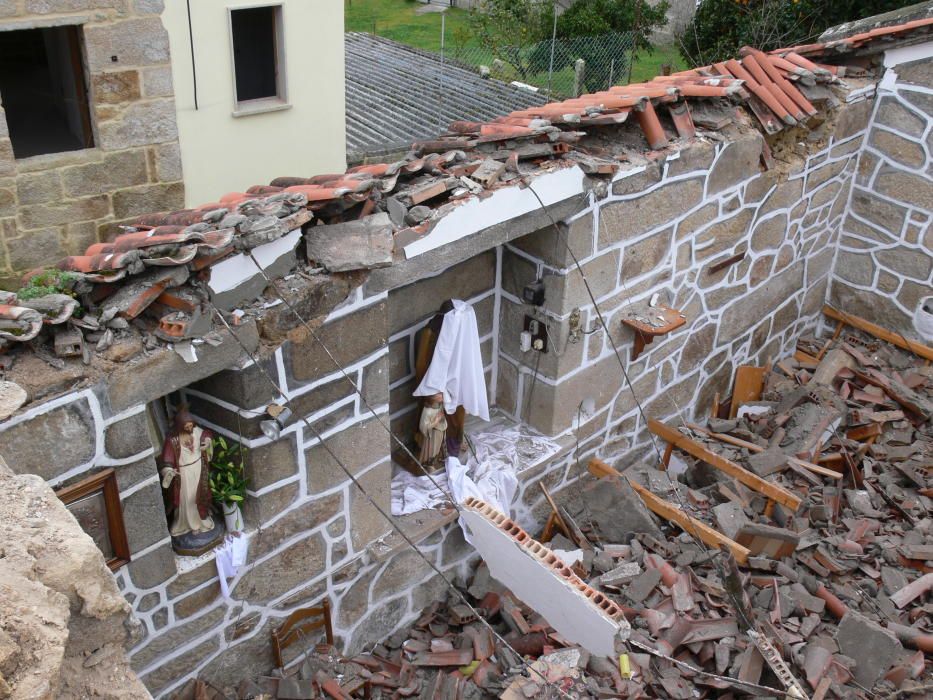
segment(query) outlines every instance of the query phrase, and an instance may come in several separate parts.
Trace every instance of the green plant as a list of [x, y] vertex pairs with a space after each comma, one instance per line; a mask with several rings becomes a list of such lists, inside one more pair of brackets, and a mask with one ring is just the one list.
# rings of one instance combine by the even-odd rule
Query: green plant
[[213, 452], [210, 464], [210, 474], [209, 479], [210, 487], [214, 500], [223, 504], [239, 504], [244, 500], [247, 484], [244, 467], [246, 448], [235, 442], [228, 443], [226, 439], [221, 436], [215, 436], [213, 440]]
[[826, 29], [832, 26], [896, 9], [907, 4], [904, 0], [702, 0], [692, 20], [678, 37], [680, 53], [692, 65], [703, 65], [735, 57], [741, 47], [747, 45], [766, 50], [812, 42]]
[[41, 297], [52, 294], [66, 294], [74, 297], [73, 285], [80, 277], [72, 272], [51, 269], [39, 273], [30, 278], [26, 284], [16, 292], [17, 298], [24, 301]]

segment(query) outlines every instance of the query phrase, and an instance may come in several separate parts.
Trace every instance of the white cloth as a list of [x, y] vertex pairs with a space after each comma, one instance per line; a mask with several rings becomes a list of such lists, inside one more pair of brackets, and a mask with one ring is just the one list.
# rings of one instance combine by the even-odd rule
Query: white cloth
[[476, 318], [471, 306], [460, 300], [453, 300], [453, 309], [445, 315], [432, 360], [423, 380], [414, 392], [414, 396], [427, 396], [443, 393], [446, 413], [453, 413], [462, 405], [466, 412], [488, 421], [489, 415], [487, 393]]
[[179, 503], [175, 510], [170, 532], [171, 536], [179, 536], [191, 532], [197, 533], [211, 530], [215, 526], [210, 515], [202, 519], [198, 510], [197, 497], [201, 477], [202, 463], [202, 429], [196, 426], [192, 434], [192, 447], [186, 446], [183, 438], [179, 440], [178, 471], [175, 476], [180, 479]]
[[235, 577], [239, 569], [245, 562], [248, 549], [247, 538], [240, 533], [226, 535], [222, 545], [215, 550], [215, 560], [222, 594], [224, 598], [229, 599], [228, 579]]
[[[517, 470], [519, 461], [517, 446], [518, 430], [510, 430], [505, 440], [502, 433], [480, 433], [472, 435], [472, 443], [476, 453], [475, 457], [466, 448], [462, 451], [470, 455], [466, 464], [462, 464], [454, 457], [448, 457], [445, 472], [439, 472], [432, 477], [443, 490], [438, 489], [427, 476], [416, 477], [401, 469], [392, 481], [392, 513], [396, 516], [436, 507], [449, 501], [444, 491], [449, 491], [458, 504], [472, 496], [483, 500], [506, 514], [511, 514], [511, 505], [518, 488]], [[464, 527], [464, 534], [468, 542], [472, 541], [470, 534]]]

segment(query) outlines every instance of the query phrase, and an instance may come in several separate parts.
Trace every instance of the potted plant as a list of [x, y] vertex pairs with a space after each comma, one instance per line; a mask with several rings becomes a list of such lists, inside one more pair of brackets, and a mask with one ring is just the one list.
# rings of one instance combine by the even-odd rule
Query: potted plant
[[243, 521], [240, 506], [245, 496], [247, 482], [244, 472], [245, 449], [237, 442], [228, 442], [224, 437], [217, 435], [213, 440], [213, 452], [209, 480], [213, 499], [221, 505], [228, 532], [238, 532], [243, 530]]

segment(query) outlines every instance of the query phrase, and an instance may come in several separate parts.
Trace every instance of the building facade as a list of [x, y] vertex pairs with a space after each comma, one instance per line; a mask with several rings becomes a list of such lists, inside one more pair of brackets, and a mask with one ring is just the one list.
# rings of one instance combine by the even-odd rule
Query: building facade
[[200, 0], [193, 2], [170, 0], [161, 15], [170, 39], [181, 156], [185, 174], [186, 201], [198, 205], [229, 191], [240, 191], [256, 181], [267, 181], [282, 175], [306, 176], [310, 173], [341, 172], [345, 169], [343, 6], [338, 0]]
[[277, 2], [186, 0], [11, 0], [0, 6], [0, 288], [16, 289], [27, 272], [70, 255], [80, 255], [93, 243], [112, 239], [121, 223], [146, 212], [173, 210], [248, 186], [257, 177], [344, 170], [343, 6], [335, 0], [281, 0]]

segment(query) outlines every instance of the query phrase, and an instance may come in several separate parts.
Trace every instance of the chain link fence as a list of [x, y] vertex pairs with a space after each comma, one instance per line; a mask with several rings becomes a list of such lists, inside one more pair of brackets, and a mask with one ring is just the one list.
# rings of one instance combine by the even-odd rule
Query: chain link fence
[[562, 38], [558, 37], [524, 45], [504, 45], [488, 47], [465, 41], [444, 42], [442, 54], [462, 66], [469, 66], [489, 77], [509, 82], [516, 82], [532, 86], [557, 99], [604, 90], [613, 85], [626, 84], [629, 80], [635, 45], [635, 34], [630, 32], [580, 37]]
[[[459, 26], [452, 30], [442, 21], [440, 25], [438, 42], [430, 42], [439, 48], [428, 51], [440, 56], [443, 60], [474, 71], [486, 77], [529, 86], [557, 100], [606, 89], [610, 86], [629, 83], [635, 53], [635, 32], [619, 32], [580, 37], [560, 37], [555, 34], [551, 39], [530, 43], [502, 44], [494, 46], [485, 43], [466, 27]], [[377, 23], [373, 22], [371, 33], [405, 43], [395, 32], [380, 32]], [[424, 45], [423, 29], [419, 38]]]

